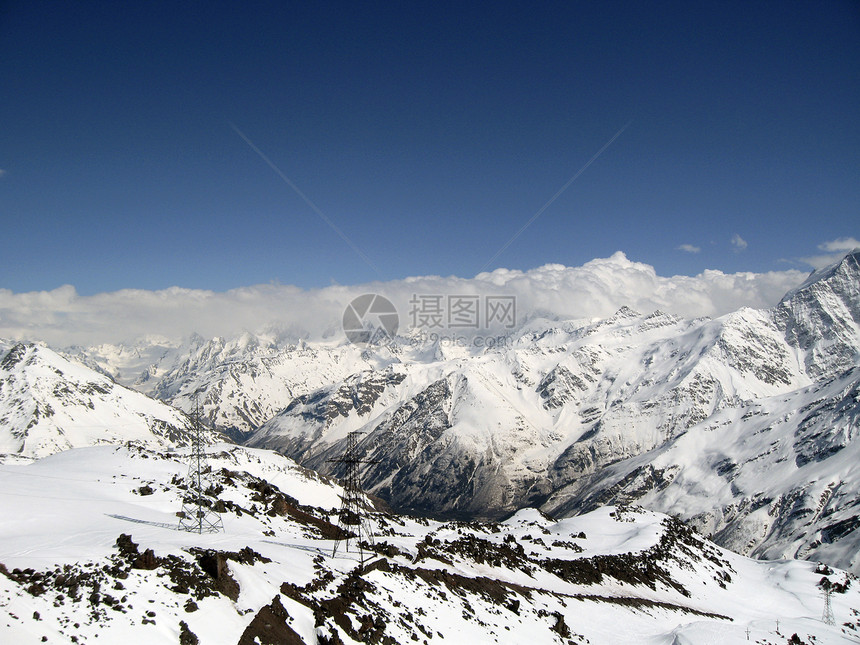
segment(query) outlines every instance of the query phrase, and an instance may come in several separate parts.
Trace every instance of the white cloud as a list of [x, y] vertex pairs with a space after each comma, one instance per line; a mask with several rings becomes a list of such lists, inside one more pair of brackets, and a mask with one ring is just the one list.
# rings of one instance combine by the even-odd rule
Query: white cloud
[[731, 244], [735, 251], [736, 252], [742, 252], [748, 247], [748, 243], [737, 233], [733, 235], [731, 240]]
[[799, 258], [800, 261], [811, 266], [816, 269], [824, 268], [834, 263], [847, 253], [860, 248], [860, 241], [852, 237], [844, 237], [820, 243], [817, 248], [825, 253], [817, 255]]
[[204, 336], [228, 336], [245, 330], [256, 331], [273, 326], [292, 336], [339, 338], [343, 310], [350, 300], [364, 293], [381, 293], [393, 301], [400, 313], [402, 329], [410, 324], [409, 301], [413, 294], [466, 295], [516, 295], [518, 318], [535, 315], [569, 318], [607, 317], [625, 304], [645, 314], [657, 309], [685, 316], [718, 316], [745, 306], [769, 307], [806, 278], [805, 272], [792, 270], [764, 273], [726, 273], [709, 269], [696, 276], [658, 276], [651, 265], [631, 261], [620, 251], [610, 257], [593, 260], [577, 268], [553, 264], [526, 271], [500, 269], [471, 278], [424, 276], [352, 286], [335, 285], [311, 291], [277, 284], [251, 286], [224, 292], [172, 288], [158, 291], [126, 290], [81, 297], [71, 285], [45, 292], [17, 293], [0, 289], [0, 338], [42, 340], [57, 347], [129, 341], [145, 335], [159, 335], [177, 339], [196, 332]]
[[678, 246], [675, 250], [680, 250], [689, 253], [693, 253], [693, 254], [701, 252], [701, 248], [690, 244], [685, 243]]
[[832, 252], [846, 253], [858, 248], [860, 248], [860, 241], [859, 241], [852, 237], [843, 237], [835, 240], [824, 242], [818, 245], [818, 248], [823, 251]]

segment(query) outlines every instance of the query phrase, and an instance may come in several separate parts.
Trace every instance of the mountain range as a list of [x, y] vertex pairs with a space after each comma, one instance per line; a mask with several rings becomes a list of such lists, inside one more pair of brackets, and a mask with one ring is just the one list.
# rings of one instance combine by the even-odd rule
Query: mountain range
[[346, 431], [365, 432], [361, 445], [367, 459], [379, 462], [364, 467], [364, 486], [402, 510], [439, 516], [500, 518], [523, 506], [536, 506], [559, 517], [591, 510], [603, 504], [636, 501], [689, 520], [721, 544], [754, 556], [822, 558], [857, 571], [860, 516], [857, 473], [860, 360], [860, 254], [854, 253], [812, 276], [771, 309], [745, 309], [714, 320], [683, 320], [660, 311], [645, 315], [624, 308], [607, 320], [581, 322], [534, 320], [502, 346], [471, 356], [445, 356], [442, 347], [426, 353], [432, 360], [394, 360], [298, 398], [254, 433], [248, 444], [276, 449], [324, 472], [337, 472], [328, 460], [342, 451]]
[[[860, 253], [855, 252], [811, 276], [770, 309], [743, 309], [716, 319], [684, 319], [667, 312], [637, 312], [625, 307], [603, 320], [557, 320], [534, 315], [489, 348], [411, 332], [384, 345], [365, 347], [337, 341], [310, 342], [251, 332], [233, 339], [193, 337], [180, 344], [152, 337], [131, 345], [67, 348], [50, 359], [94, 368], [103, 387], [130, 397], [132, 388], [189, 413], [197, 401], [211, 426], [248, 445], [276, 450], [319, 472], [342, 476], [341, 466], [331, 461], [344, 453], [348, 432], [363, 432], [359, 446], [366, 461], [361, 473], [363, 486], [399, 511], [439, 518], [499, 520], [522, 508], [537, 507], [557, 518], [591, 511], [605, 504], [635, 503], [682, 518], [722, 545], [755, 557], [801, 557], [858, 571], [860, 489], [857, 447], [860, 364]], [[36, 431], [46, 408], [58, 387], [49, 387], [38, 405], [15, 389], [27, 371], [18, 354], [51, 352], [39, 346], [13, 346], [4, 361], [1, 395], [8, 434]], [[67, 445], [55, 438], [44, 448], [18, 438], [8, 440], [6, 451], [41, 455]], [[80, 390], [81, 410], [100, 392]]]

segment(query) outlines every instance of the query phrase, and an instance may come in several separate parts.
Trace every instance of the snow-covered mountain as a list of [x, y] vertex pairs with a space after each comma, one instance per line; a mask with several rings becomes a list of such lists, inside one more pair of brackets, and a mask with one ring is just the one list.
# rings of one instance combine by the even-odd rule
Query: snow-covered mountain
[[379, 363], [364, 356], [359, 348], [348, 344], [322, 343], [308, 344], [301, 340], [293, 341], [271, 333], [256, 334], [246, 333], [234, 339], [215, 338], [207, 340], [196, 334], [181, 343], [172, 344], [165, 339], [144, 339], [133, 345], [102, 345], [90, 348], [70, 348], [64, 353], [88, 364], [93, 363], [119, 382], [189, 412], [199, 403], [202, 420], [239, 440], [271, 418], [289, 404], [292, 399], [347, 377], [355, 372], [371, 368]]
[[[11, 346], [0, 361], [0, 454], [39, 458], [67, 449], [104, 443], [135, 441], [154, 446], [186, 445], [189, 441], [191, 423], [183, 413], [161, 402], [119, 385], [106, 376], [76, 362], [67, 359], [44, 346], [20, 343]], [[215, 434], [207, 430], [207, 440], [211, 441]]]
[[[249, 445], [276, 449], [321, 472], [339, 473], [329, 459], [342, 453], [348, 431], [363, 430], [362, 450], [377, 463], [363, 466], [363, 485], [402, 511], [456, 518], [499, 518], [525, 506], [538, 506], [558, 514], [573, 513], [612, 499], [642, 502], [694, 521], [715, 539], [747, 553], [809, 557], [833, 555], [841, 565], [859, 570], [850, 553], [860, 544], [850, 500], [858, 493], [852, 462], [857, 424], [855, 397], [860, 348], [860, 255], [856, 252], [814, 275], [769, 310], [743, 309], [717, 319], [682, 319], [665, 312], [640, 313], [624, 307], [609, 319], [559, 321], [534, 316], [493, 347], [464, 346], [415, 334], [383, 347], [361, 348], [345, 343], [310, 343], [268, 334], [246, 334], [233, 340], [193, 338], [181, 345], [141, 344], [132, 352], [108, 346], [78, 352], [113, 374], [141, 373], [140, 357], [158, 355], [135, 386], [187, 411], [197, 393], [210, 423], [248, 438]], [[770, 452], [748, 436], [772, 435]], [[771, 481], [770, 468], [781, 473]]]
[[797, 557], [832, 562], [855, 571], [860, 570], [860, 468], [860, 448], [857, 438], [860, 427], [860, 368], [854, 368], [837, 377], [787, 394], [769, 397], [722, 410], [687, 430], [683, 435], [652, 450], [583, 475], [555, 491], [542, 507], [562, 515], [580, 513], [606, 504], [634, 502], [680, 516], [719, 543], [738, 552], [762, 558]]
[[148, 394], [159, 372], [164, 370], [163, 365], [172, 361], [203, 340], [198, 336], [194, 336], [185, 343], [176, 343], [164, 337], [151, 335], [142, 337], [133, 343], [115, 345], [111, 344], [103, 344], [87, 347], [75, 346], [63, 348], [60, 353], [108, 376], [120, 384], [137, 389]]
[[800, 352], [805, 372], [814, 380], [831, 377], [858, 364], [860, 329], [860, 249], [831, 266], [813, 273], [803, 284], [785, 296], [773, 313], [773, 318], [791, 346]]
[[[554, 512], [572, 513], [623, 493], [624, 499], [646, 498], [656, 508], [694, 519], [717, 539], [749, 553], [813, 556], [831, 553], [842, 566], [857, 568], [856, 506], [857, 485], [857, 385], [860, 344], [860, 254], [854, 253], [809, 280], [770, 310], [745, 309], [715, 320], [682, 320], [659, 311], [645, 316], [625, 308], [606, 320], [585, 323], [533, 320], [501, 347], [474, 352], [452, 348], [402, 348], [384, 368], [369, 369], [294, 399], [283, 411], [255, 432], [248, 444], [276, 449], [324, 472], [336, 472], [329, 460], [343, 451], [346, 434], [353, 429], [366, 433], [361, 444], [367, 458], [379, 462], [364, 466], [363, 484], [398, 509], [438, 516], [499, 518], [524, 506], [540, 506]], [[748, 436], [756, 432], [772, 434], [770, 451]], [[749, 471], [748, 479], [734, 481], [732, 468]], [[771, 466], [781, 470], [780, 480], [770, 480]], [[696, 498], [698, 505], [676, 501]]]
[[[368, 515], [376, 537], [370, 560], [362, 565], [354, 547], [331, 556], [341, 488], [274, 453], [226, 445], [210, 447], [213, 485], [205, 495], [222, 514], [225, 532], [200, 535], [178, 530], [177, 517], [186, 490], [187, 454], [123, 445], [71, 449], [22, 466], [0, 465], [0, 639], [3, 643], [123, 643], [220, 645], [448, 642], [561, 644], [672, 643], [813, 643], [831, 645], [856, 642], [860, 619], [860, 582], [848, 572], [797, 560], [753, 561], [716, 546], [673, 518], [631, 507], [607, 507], [579, 517], [557, 521], [527, 508], [502, 523], [438, 522], [381, 513]], [[823, 586], [830, 587], [832, 621], [825, 623]]]
[[834, 266], [817, 273], [768, 312], [770, 321], [786, 340], [770, 349], [771, 356], [791, 356], [785, 363], [795, 373], [784, 381], [810, 383], [797, 389], [746, 399], [718, 410], [677, 437], [635, 457], [588, 472], [555, 491], [543, 507], [559, 514], [578, 512], [604, 504], [635, 501], [687, 519], [718, 542], [741, 553], [764, 557], [802, 557], [825, 560], [860, 571], [860, 467], [860, 357], [860, 254], [853, 253]]
[[247, 432], [260, 426], [284, 408], [293, 398], [342, 379], [355, 372], [373, 367], [375, 363], [366, 361], [359, 349], [351, 345], [318, 344], [310, 345], [300, 341], [294, 344], [281, 344], [247, 333], [231, 341], [218, 338], [202, 343], [179, 361], [170, 366], [151, 391], [153, 396], [184, 409], [191, 409], [194, 394], [199, 394], [205, 420], [215, 427]]

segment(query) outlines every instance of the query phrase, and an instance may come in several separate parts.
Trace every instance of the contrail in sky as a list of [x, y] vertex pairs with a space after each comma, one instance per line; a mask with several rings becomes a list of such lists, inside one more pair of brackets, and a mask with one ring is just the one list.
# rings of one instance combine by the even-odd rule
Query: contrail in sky
[[233, 123], [228, 121], [229, 125], [264, 162], [326, 223], [380, 278], [382, 278], [381, 272], [364, 252], [331, 220], [291, 181], [269, 157], [259, 148]]
[[608, 141], [603, 146], [598, 152], [593, 155], [591, 159], [556, 192], [518, 231], [486, 262], [480, 270], [479, 273], [483, 272], [545, 211], [576, 179], [631, 125], [632, 120], [626, 124]]

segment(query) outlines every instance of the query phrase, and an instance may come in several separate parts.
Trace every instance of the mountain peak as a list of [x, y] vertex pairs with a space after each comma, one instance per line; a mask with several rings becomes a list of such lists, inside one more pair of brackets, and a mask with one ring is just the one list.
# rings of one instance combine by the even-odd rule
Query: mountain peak
[[0, 364], [0, 369], [9, 369], [13, 367], [23, 360], [27, 353], [28, 348], [33, 346], [32, 344], [26, 343], [17, 343], [8, 351]]
[[789, 292], [782, 298], [781, 303], [793, 299], [799, 294], [807, 291], [816, 285], [825, 284], [835, 281], [853, 284], [855, 288], [860, 282], [860, 247], [844, 255], [841, 259], [826, 267], [812, 271], [803, 283]]
[[788, 293], [773, 311], [774, 320], [778, 327], [783, 330], [789, 343], [803, 352], [807, 372], [814, 380], [829, 374], [839, 373], [855, 365], [860, 348], [860, 248], [846, 255], [840, 260], [828, 267], [812, 273], [806, 281], [796, 289]]
[[613, 320], [618, 321], [625, 319], [639, 318], [643, 315], [630, 307], [625, 305], [618, 309], [609, 320]]

